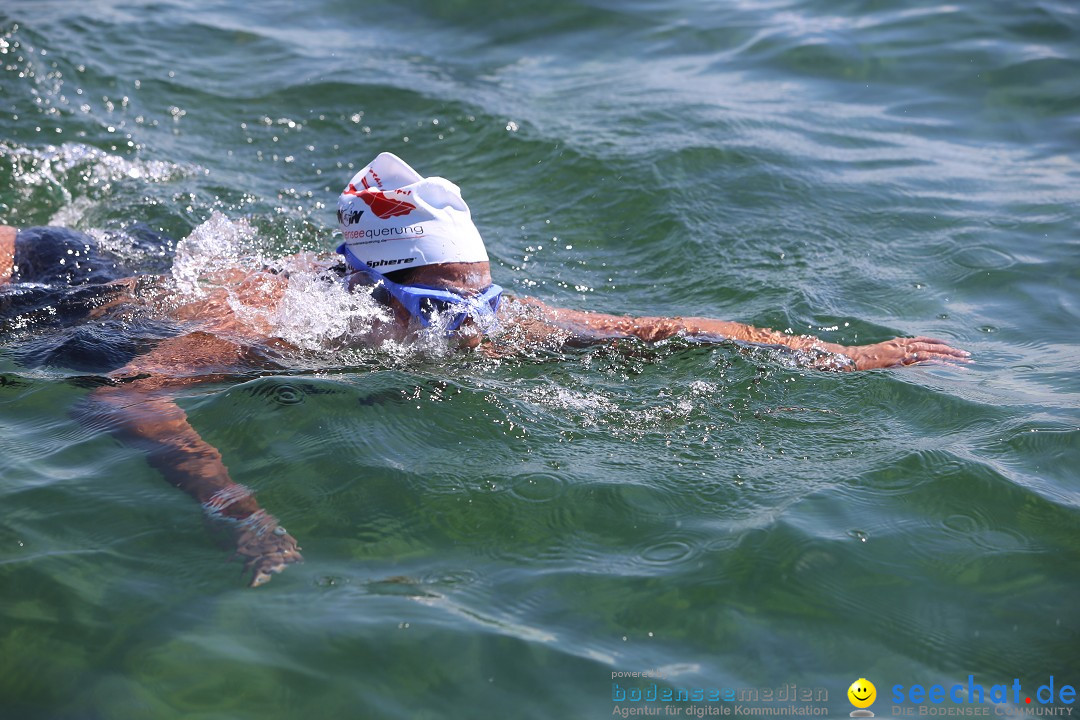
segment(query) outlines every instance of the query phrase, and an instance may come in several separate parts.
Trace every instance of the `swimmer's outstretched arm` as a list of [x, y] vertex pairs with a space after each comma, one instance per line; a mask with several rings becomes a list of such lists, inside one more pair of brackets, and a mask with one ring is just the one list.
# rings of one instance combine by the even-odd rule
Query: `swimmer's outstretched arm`
[[174, 393], [184, 387], [214, 379], [214, 364], [223, 369], [236, 360], [239, 350], [236, 346], [202, 332], [163, 341], [154, 351], [134, 360], [115, 374], [122, 382], [95, 390], [84, 412], [85, 419], [92, 422], [107, 421], [110, 431], [128, 443], [145, 450], [150, 464], [161, 472], [169, 482], [198, 500], [210, 516], [230, 523], [235, 536], [237, 554], [247, 560], [246, 566], [252, 573], [251, 586], [257, 586], [265, 583], [288, 564], [302, 560], [296, 540], [279, 527], [277, 519], [261, 508], [249, 490], [231, 479], [219, 451], [200, 437], [174, 399]]
[[678, 335], [716, 340], [725, 339], [760, 345], [782, 346], [796, 350], [827, 354], [814, 364], [824, 369], [862, 370], [900, 366], [928, 361], [967, 362], [970, 356], [968, 352], [951, 347], [943, 341], [927, 337], [901, 338], [863, 346], [847, 346], [826, 342], [810, 335], [797, 336], [734, 322], [702, 317], [639, 317], [619, 316], [551, 307], [532, 298], [517, 298], [517, 302], [537, 308], [544, 322], [570, 333], [575, 339], [592, 340], [619, 337], [636, 337], [647, 342], [656, 342]]

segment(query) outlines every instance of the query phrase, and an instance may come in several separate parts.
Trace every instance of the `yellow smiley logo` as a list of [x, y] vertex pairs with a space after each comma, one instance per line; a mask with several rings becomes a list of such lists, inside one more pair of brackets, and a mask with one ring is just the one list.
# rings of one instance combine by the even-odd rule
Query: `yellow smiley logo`
[[851, 704], [857, 708], [866, 708], [872, 705], [876, 698], [876, 688], [871, 682], [864, 678], [858, 678], [848, 689], [847, 695]]

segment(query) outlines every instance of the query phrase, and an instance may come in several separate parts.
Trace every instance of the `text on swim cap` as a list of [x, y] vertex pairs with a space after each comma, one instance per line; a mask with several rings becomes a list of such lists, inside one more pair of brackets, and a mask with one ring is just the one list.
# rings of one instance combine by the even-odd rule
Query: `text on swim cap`
[[376, 260], [366, 263], [369, 267], [373, 268], [391, 265], [404, 264], [409, 264], [414, 262], [415, 258], [408, 258], [393, 259], [381, 260]]
[[358, 223], [360, 219], [364, 214], [364, 210], [349, 210], [339, 209], [337, 213], [339, 224], [346, 225], [352, 225]]
[[372, 238], [396, 235], [402, 238], [422, 236], [424, 233], [422, 225], [416, 225], [414, 226], [390, 227], [360, 230], [346, 230], [342, 233], [346, 239]]

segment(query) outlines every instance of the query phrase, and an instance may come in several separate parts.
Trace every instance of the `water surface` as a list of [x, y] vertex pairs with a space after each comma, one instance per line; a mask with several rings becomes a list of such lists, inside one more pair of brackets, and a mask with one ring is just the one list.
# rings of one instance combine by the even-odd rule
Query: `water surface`
[[178, 241], [197, 231], [219, 240], [246, 226], [260, 255], [333, 246], [335, 196], [354, 171], [384, 149], [460, 185], [488, 244], [497, 283], [553, 304], [619, 313], [709, 315], [855, 343], [926, 333], [974, 352], [976, 364], [835, 375], [798, 368], [773, 353], [674, 342], [651, 348], [630, 343], [496, 362], [421, 351], [312, 355], [289, 371], [194, 387], [180, 399], [194, 426], [303, 545], [306, 561], [254, 592], [195, 502], [163, 481], [139, 453], [71, 415], [94, 385], [70, 354], [50, 359], [25, 350], [56, 338], [33, 328], [0, 340], [0, 717], [11, 718], [610, 717], [612, 672], [663, 668], [672, 687], [825, 687], [834, 716], [850, 711], [844, 692], [856, 677], [873, 679], [883, 700], [892, 684], [1011, 683], [1080, 682], [1080, 546], [1078, 328], [1080, 317], [1080, 13], [1072, 2], [910, 4], [809, 0], [728, 3], [583, 1], [495, 2], [71, 2], [9, 0], [0, 11], [0, 223], [65, 224], [96, 235], [141, 272], [168, 272]]

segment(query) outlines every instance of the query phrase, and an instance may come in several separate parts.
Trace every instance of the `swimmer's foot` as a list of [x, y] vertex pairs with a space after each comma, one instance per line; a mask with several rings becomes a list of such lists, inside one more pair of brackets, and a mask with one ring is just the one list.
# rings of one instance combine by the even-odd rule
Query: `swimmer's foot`
[[272, 515], [259, 511], [240, 523], [236, 537], [236, 555], [245, 559], [245, 571], [251, 572], [250, 587], [257, 587], [270, 581], [272, 575], [282, 572], [288, 564], [299, 562], [303, 560], [297, 541], [280, 526]]

